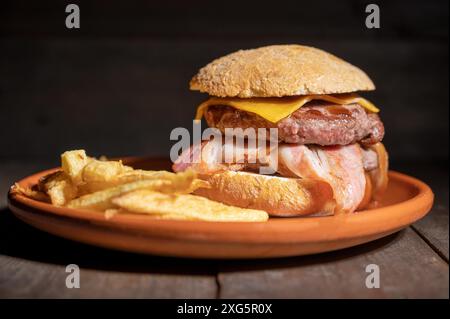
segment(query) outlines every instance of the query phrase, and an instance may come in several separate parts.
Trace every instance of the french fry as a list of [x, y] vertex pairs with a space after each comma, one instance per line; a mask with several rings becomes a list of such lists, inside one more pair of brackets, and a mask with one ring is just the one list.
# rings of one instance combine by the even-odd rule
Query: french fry
[[136, 169], [124, 173], [117, 177], [122, 182], [128, 182], [147, 179], [160, 179], [169, 180], [175, 178], [173, 177], [177, 175], [178, 174], [166, 171], [154, 171], [146, 170]]
[[[175, 183], [185, 183], [191, 186], [184, 192], [192, 192], [196, 189], [202, 187], [209, 187], [209, 183], [203, 180], [197, 179], [195, 174], [191, 172], [179, 174], [166, 171], [126, 170], [124, 173], [106, 178], [102, 180], [101, 175], [97, 178], [91, 178], [99, 172], [88, 173], [92, 177], [88, 178], [85, 178], [85, 183], [79, 186], [79, 193], [81, 195], [98, 191], [124, 184], [142, 180], [156, 180], [158, 179], [171, 181]], [[89, 170], [96, 165], [92, 163], [86, 166], [85, 170]], [[181, 180], [180, 176], [185, 176]]]
[[265, 211], [234, 207], [210, 200], [206, 198], [199, 196], [187, 194], [166, 194], [146, 189], [141, 189], [123, 195], [112, 200], [112, 203], [128, 211], [136, 213], [149, 214], [158, 218], [202, 220], [207, 221], [245, 221], [249, 222], [264, 221], [268, 220], [268, 215]]
[[50, 198], [51, 203], [55, 205], [60, 206], [64, 205], [71, 200], [76, 197], [78, 192], [76, 187], [73, 183], [71, 179], [65, 172], [61, 171], [57, 171], [47, 175], [40, 179], [38, 183], [38, 187], [39, 191], [46, 193]]
[[190, 170], [185, 172], [171, 175], [171, 179], [152, 179], [140, 180], [129, 183], [123, 184], [85, 195], [84, 195], [69, 202], [67, 206], [71, 208], [80, 208], [98, 210], [104, 210], [114, 208], [114, 206], [111, 201], [115, 197], [119, 196], [128, 192], [140, 189], [148, 189], [165, 193], [182, 193], [191, 192], [204, 184], [196, 179], [196, 174]]
[[119, 213], [120, 213], [121, 209], [115, 208], [109, 208], [111, 209], [107, 209], [104, 211], [104, 215], [105, 219], [110, 219]]
[[[118, 162], [107, 162], [98, 161], [88, 164], [85, 168], [83, 174], [83, 184], [79, 186], [80, 195], [91, 193], [124, 184], [146, 179], [157, 179], [163, 175], [156, 171], [151, 171], [135, 170]], [[112, 163], [118, 163], [118, 165]]]
[[73, 150], [64, 152], [61, 156], [61, 166], [63, 171], [71, 178], [72, 182], [76, 185], [82, 182], [82, 172], [84, 168], [92, 159], [87, 156], [84, 150]]
[[12, 192], [17, 193], [36, 200], [46, 202], [50, 202], [50, 200], [49, 196], [45, 193], [35, 189], [22, 187], [17, 183], [15, 183], [12, 187]]
[[127, 172], [134, 171], [131, 167], [123, 165], [121, 161], [109, 161], [91, 160], [83, 169], [81, 174], [82, 178], [82, 182], [79, 186], [79, 191], [80, 195], [81, 195], [98, 191], [126, 183], [126, 181], [122, 182], [119, 179], [119, 177]]
[[115, 179], [119, 176], [127, 172], [132, 171], [130, 167], [123, 165], [121, 161], [106, 161], [92, 160], [91, 162], [85, 165], [82, 171], [82, 181], [86, 183], [93, 182], [106, 182], [111, 181]]
[[72, 208], [87, 209], [103, 212], [106, 219], [110, 219], [119, 214], [141, 213], [155, 219], [195, 220], [216, 221], [264, 221], [268, 220], [268, 214], [264, 211], [234, 207], [210, 200], [206, 198], [189, 194], [197, 189], [210, 187], [209, 182], [197, 178], [197, 174], [192, 170], [176, 173], [165, 171], [153, 171], [137, 169], [124, 165], [121, 161], [111, 161], [104, 158], [98, 160], [87, 156], [84, 150], [65, 151], [61, 156], [61, 163], [62, 169], [42, 177], [32, 188], [23, 188], [17, 184], [12, 187], [13, 191], [37, 200], [49, 202], [54, 205]]
[[130, 191], [136, 190], [141, 188], [160, 189], [169, 184], [170, 183], [166, 181], [156, 180], [144, 180], [116, 186], [92, 193], [74, 199], [67, 204], [67, 207], [72, 208], [78, 208], [98, 210], [102, 211], [107, 209], [114, 208], [114, 206], [111, 202], [111, 199], [122, 194], [126, 193]]

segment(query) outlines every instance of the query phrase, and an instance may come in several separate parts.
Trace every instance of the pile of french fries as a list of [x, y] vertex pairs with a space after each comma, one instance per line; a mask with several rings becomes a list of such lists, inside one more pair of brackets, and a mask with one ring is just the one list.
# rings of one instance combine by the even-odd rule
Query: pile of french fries
[[40, 201], [47, 201], [54, 205], [78, 209], [90, 210], [104, 213], [106, 218], [111, 218], [115, 215], [127, 213], [146, 214], [154, 218], [163, 219], [222, 221], [264, 221], [268, 220], [268, 214], [264, 211], [241, 208], [230, 206], [191, 194], [196, 189], [209, 186], [207, 182], [197, 178], [196, 174], [192, 171], [177, 173], [166, 171], [152, 171], [135, 169], [124, 164], [120, 161], [100, 160], [87, 156], [85, 150], [72, 150], [61, 154], [61, 169], [45, 176], [33, 188], [22, 188], [17, 184], [13, 186], [13, 191]]

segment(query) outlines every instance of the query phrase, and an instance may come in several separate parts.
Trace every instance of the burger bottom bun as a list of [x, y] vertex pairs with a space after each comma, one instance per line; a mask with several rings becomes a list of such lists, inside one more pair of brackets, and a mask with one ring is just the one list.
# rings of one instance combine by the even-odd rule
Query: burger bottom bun
[[333, 215], [335, 210], [336, 204], [331, 186], [326, 182], [317, 180], [305, 179], [289, 178], [256, 174], [247, 172], [241, 172], [228, 171], [216, 174], [200, 176], [211, 184], [211, 188], [201, 188], [196, 190], [195, 194], [230, 205], [244, 208], [259, 209], [268, 212], [270, 216], [288, 217], [310, 215], [318, 216]]

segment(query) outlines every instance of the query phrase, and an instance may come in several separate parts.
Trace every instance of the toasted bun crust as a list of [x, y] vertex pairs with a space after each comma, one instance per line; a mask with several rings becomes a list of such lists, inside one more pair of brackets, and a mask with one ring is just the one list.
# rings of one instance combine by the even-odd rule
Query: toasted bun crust
[[204, 67], [193, 77], [190, 83], [190, 89], [207, 93], [212, 96], [249, 98], [254, 97], [277, 97], [299, 95], [345, 93], [360, 91], [374, 90], [375, 86], [369, 77], [360, 69], [324, 51], [312, 47], [297, 45], [274, 45], [248, 50], [241, 50], [215, 60]]
[[203, 177], [211, 184], [211, 188], [200, 188], [195, 191], [195, 194], [230, 205], [247, 208], [264, 210], [271, 216], [284, 216], [289, 217], [294, 216], [313, 215], [333, 215], [336, 204], [333, 195], [333, 191], [330, 185], [325, 182], [314, 180], [301, 179], [269, 176], [245, 172], [226, 171], [225, 172]]

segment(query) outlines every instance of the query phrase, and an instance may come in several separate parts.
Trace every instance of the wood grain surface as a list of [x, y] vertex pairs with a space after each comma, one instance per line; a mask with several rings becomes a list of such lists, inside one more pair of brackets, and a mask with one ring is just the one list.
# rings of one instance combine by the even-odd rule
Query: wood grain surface
[[[279, 298], [411, 298], [429, 298], [441, 295], [445, 297], [445, 292], [448, 288], [448, 264], [432, 251], [410, 228], [397, 234], [368, 244], [338, 252], [314, 256], [293, 258], [288, 260], [272, 261], [268, 263], [259, 261], [243, 264], [239, 262], [232, 264], [226, 264], [220, 267], [219, 280], [222, 298], [231, 298], [238, 296], [242, 298], [271, 298], [275, 296]], [[366, 272], [366, 265], [375, 264], [379, 266], [381, 277], [379, 289], [369, 289], [365, 286]], [[434, 283], [422, 286], [424, 282]]]

